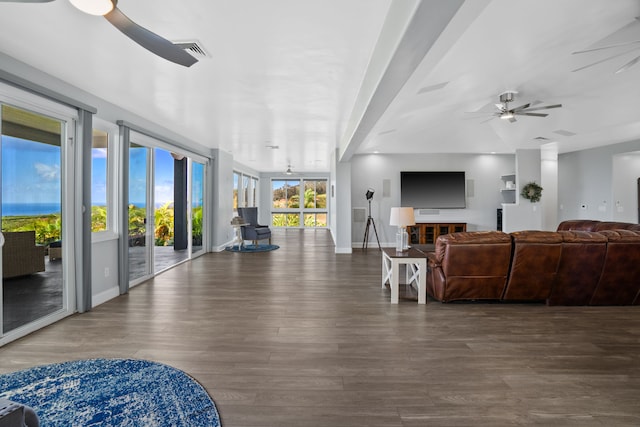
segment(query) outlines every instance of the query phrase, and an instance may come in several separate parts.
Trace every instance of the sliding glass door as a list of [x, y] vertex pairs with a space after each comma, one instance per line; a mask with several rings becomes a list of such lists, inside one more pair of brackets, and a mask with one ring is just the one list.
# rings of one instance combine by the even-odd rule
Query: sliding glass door
[[0, 151], [2, 172], [1, 213], [1, 227], [4, 240], [2, 251], [1, 321], [0, 336], [19, 330], [30, 331], [70, 314], [75, 308], [70, 302], [71, 289], [64, 269], [74, 267], [73, 257], [65, 258], [72, 251], [66, 252], [70, 234], [65, 235], [64, 228], [70, 213], [66, 213], [64, 199], [65, 187], [64, 183], [65, 171], [70, 171], [73, 157], [65, 145], [68, 123], [73, 123], [72, 118], [67, 121], [8, 105], [0, 105], [1, 128]]
[[135, 285], [160, 272], [189, 259], [192, 254], [203, 252], [204, 218], [204, 163], [189, 161], [189, 157], [158, 147], [153, 147], [155, 140], [136, 133], [129, 147], [129, 279], [130, 285]]
[[187, 198], [187, 158], [160, 148], [154, 148], [154, 155], [154, 233], [154, 272], [159, 272], [175, 265], [189, 258], [187, 216], [188, 209]]
[[152, 275], [151, 264], [151, 253], [149, 243], [151, 237], [148, 228], [148, 224], [154, 224], [149, 219], [148, 207], [150, 203], [149, 187], [150, 175], [151, 149], [131, 142], [129, 149], [129, 176], [128, 229], [129, 282], [134, 282]]

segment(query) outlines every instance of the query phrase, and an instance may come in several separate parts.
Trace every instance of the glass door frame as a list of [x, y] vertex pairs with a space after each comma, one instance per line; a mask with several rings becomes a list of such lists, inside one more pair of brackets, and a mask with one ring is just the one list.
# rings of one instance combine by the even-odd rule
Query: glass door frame
[[[60, 147], [61, 151], [61, 168], [60, 172], [62, 241], [70, 243], [62, 246], [62, 260], [63, 264], [62, 277], [63, 292], [61, 309], [10, 331], [5, 335], [3, 323], [3, 286], [0, 286], [0, 346], [17, 339], [69, 316], [76, 311], [76, 289], [78, 285], [76, 278], [77, 263], [75, 250], [77, 238], [82, 236], [82, 225], [79, 219], [82, 218], [82, 201], [76, 197], [78, 177], [80, 173], [81, 144], [77, 143], [76, 132], [79, 116], [77, 110], [0, 82], [0, 105], [6, 105], [60, 121], [61, 125]], [[0, 262], [0, 280], [2, 280], [2, 267]], [[0, 247], [0, 256], [4, 248]], [[2, 119], [0, 110], [0, 124]]]
[[[147, 168], [146, 175], [147, 179], [146, 202], [147, 209], [146, 216], [147, 225], [145, 232], [145, 239], [148, 243], [146, 250], [146, 259], [148, 267], [145, 275], [128, 281], [130, 288], [143, 282], [166, 270], [155, 271], [154, 252], [153, 248], [155, 235], [155, 194], [155, 150], [160, 149], [183, 155], [188, 159], [187, 166], [187, 219], [188, 241], [188, 257], [174, 265], [188, 261], [207, 252], [208, 244], [208, 222], [209, 214], [207, 192], [208, 187], [207, 178], [207, 171], [210, 160], [205, 157], [180, 149], [152, 136], [147, 135], [141, 132], [131, 129], [129, 133], [129, 141], [123, 143], [133, 144], [143, 147], [147, 150]], [[203, 165], [203, 249], [193, 254], [192, 227], [192, 170], [194, 161]], [[125, 228], [128, 236], [128, 223]]]
[[[129, 287], [131, 288], [153, 277], [154, 275], [153, 241], [154, 233], [154, 208], [153, 210], [154, 196], [153, 192], [154, 184], [154, 176], [153, 172], [154, 168], [153, 152], [154, 148], [146, 138], [146, 136], [136, 133], [134, 138], [133, 131], [129, 142], [129, 157], [131, 152], [131, 146], [134, 144], [145, 149], [146, 153], [145, 157], [146, 161], [145, 218], [145, 231], [144, 236], [145, 246], [144, 256], [146, 269], [142, 276], [131, 279], [130, 272], [126, 272], [129, 279]], [[127, 240], [129, 236], [129, 227], [127, 222], [125, 229]], [[126, 201], [127, 206], [130, 204], [131, 200]], [[129, 170], [123, 172], [130, 174]], [[131, 199], [131, 193], [127, 196]], [[130, 261], [128, 264], [130, 269], [131, 264]], [[130, 183], [130, 175], [129, 177], [129, 185]]]

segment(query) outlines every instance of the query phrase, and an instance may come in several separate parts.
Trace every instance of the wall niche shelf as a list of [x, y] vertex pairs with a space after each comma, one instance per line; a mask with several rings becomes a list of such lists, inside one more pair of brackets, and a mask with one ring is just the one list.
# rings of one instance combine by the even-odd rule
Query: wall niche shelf
[[501, 192], [503, 203], [510, 204], [515, 204], [516, 200], [516, 177], [515, 173], [508, 173], [510, 174], [505, 174], [500, 177], [503, 183], [503, 187], [501, 190]]

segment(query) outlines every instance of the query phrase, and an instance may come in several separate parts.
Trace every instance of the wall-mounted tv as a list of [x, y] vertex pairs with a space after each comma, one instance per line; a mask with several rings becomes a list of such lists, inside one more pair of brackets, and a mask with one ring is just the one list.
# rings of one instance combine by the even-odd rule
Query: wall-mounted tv
[[466, 207], [466, 183], [464, 171], [438, 171], [412, 172], [401, 171], [401, 206], [428, 209], [460, 209]]

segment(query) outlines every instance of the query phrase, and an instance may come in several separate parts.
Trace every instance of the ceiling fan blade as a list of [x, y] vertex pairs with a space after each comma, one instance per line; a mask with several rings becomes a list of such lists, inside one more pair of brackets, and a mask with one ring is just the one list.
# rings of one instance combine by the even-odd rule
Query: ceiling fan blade
[[103, 16], [119, 30], [131, 39], [146, 49], [169, 61], [188, 67], [199, 61], [181, 48], [175, 45], [171, 42], [137, 24], [130, 19], [115, 6], [112, 11]]
[[639, 61], [640, 61], [640, 56], [638, 56], [630, 61], [615, 72], [617, 74], [625, 71], [634, 65]]
[[624, 42], [605, 46], [577, 51], [571, 53], [574, 54], [579, 54], [597, 51], [604, 50], [612, 48], [626, 46], [640, 43], [640, 40], [634, 40], [632, 41]]
[[556, 108], [561, 108], [562, 106], [562, 104], [555, 104], [553, 105], [541, 106], [539, 107], [527, 109], [526, 112], [536, 111], [540, 110]]
[[547, 117], [548, 115], [549, 114], [541, 113], [535, 113], [521, 112], [515, 114], [522, 115], [538, 117]]
[[490, 117], [490, 118], [485, 120], [479, 123], [481, 124], [486, 123], [494, 119], [496, 117]]
[[511, 109], [510, 112], [515, 113], [519, 111], [523, 110], [529, 107], [530, 105], [530, 103], [528, 103], [523, 105], [522, 105], [518, 107]]
[[637, 49], [638, 48], [633, 48], [635, 49], [628, 50], [624, 52], [613, 55], [585, 66], [572, 70], [572, 72], [575, 72], [583, 70], [607, 61], [627, 54]]

